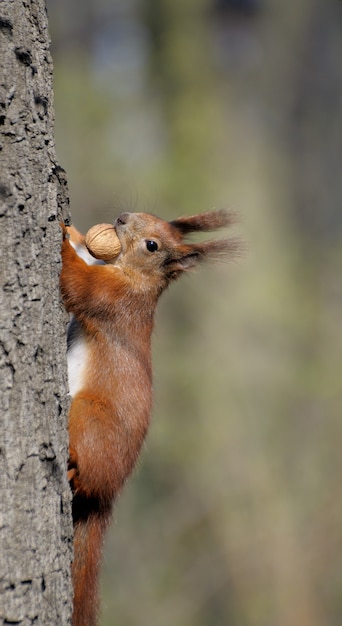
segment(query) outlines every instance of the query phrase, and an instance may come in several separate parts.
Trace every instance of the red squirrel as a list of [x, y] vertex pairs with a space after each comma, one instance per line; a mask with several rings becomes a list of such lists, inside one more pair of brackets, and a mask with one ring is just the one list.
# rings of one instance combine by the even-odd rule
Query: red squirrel
[[74, 558], [72, 569], [74, 593], [73, 626], [96, 626], [98, 610], [98, 582], [101, 553], [104, 534], [110, 520], [113, 502], [135, 465], [149, 425], [152, 402], [151, 337], [155, 309], [160, 296], [169, 284], [186, 272], [195, 268], [203, 261], [234, 257], [240, 248], [237, 238], [190, 243], [185, 240], [189, 233], [197, 231], [209, 231], [228, 226], [234, 221], [233, 214], [225, 210], [217, 210], [168, 222], [146, 213], [121, 213], [112, 226], [120, 242], [120, 253], [113, 261], [105, 263], [93, 259], [86, 250], [85, 239], [74, 227], [63, 227], [61, 290], [66, 310], [73, 314], [68, 333], [68, 359], [69, 383], [72, 400], [69, 416], [69, 457], [68, 476], [73, 494]]

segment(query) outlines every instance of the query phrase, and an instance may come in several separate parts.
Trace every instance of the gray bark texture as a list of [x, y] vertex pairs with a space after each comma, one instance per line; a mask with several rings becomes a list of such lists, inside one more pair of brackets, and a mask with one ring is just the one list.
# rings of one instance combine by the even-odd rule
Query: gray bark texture
[[66, 351], [65, 333], [66, 317], [59, 296], [60, 249], [61, 235], [58, 220], [68, 219], [68, 201], [64, 172], [57, 164], [53, 138], [54, 125], [52, 72], [45, 0], [0, 0], [0, 277], [2, 292], [0, 313], [0, 624], [41, 625], [63, 626], [71, 622], [71, 595], [70, 564], [72, 553], [71, 498], [66, 476], [67, 446], [66, 421], [67, 412]]

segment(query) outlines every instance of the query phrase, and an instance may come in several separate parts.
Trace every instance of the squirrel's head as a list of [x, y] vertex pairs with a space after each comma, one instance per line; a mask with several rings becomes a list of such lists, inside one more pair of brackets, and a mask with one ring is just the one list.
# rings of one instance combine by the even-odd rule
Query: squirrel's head
[[114, 227], [121, 246], [121, 251], [113, 263], [131, 277], [135, 284], [145, 290], [154, 289], [160, 294], [171, 281], [176, 279], [184, 273], [194, 269], [203, 261], [216, 261], [220, 259], [230, 259], [236, 257], [241, 249], [240, 241], [235, 237], [227, 239], [212, 240], [196, 243], [186, 242], [186, 237], [193, 232], [210, 231], [229, 226], [236, 221], [233, 213], [226, 210], [218, 210], [210, 212], [181, 218], [168, 222], [146, 213], [123, 213], [115, 220]]

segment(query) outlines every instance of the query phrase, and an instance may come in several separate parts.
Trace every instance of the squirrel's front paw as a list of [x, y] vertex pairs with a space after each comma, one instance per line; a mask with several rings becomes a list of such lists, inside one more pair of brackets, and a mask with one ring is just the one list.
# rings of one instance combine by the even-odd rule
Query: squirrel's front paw
[[63, 240], [68, 239], [70, 239], [69, 227], [63, 222], [59, 222], [59, 224], [62, 230], [63, 236]]

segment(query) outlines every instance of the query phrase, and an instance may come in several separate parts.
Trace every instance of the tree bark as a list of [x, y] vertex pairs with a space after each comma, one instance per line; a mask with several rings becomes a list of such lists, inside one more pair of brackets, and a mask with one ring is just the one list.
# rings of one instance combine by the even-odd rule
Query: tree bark
[[67, 444], [66, 425], [67, 406], [65, 316], [59, 294], [60, 248], [61, 237], [58, 221], [68, 218], [68, 200], [64, 172], [57, 164], [53, 139], [54, 125], [52, 74], [45, 0], [3, 0], [0, 5], [0, 225], [0, 280], [2, 287], [2, 299], [0, 309], [0, 477], [0, 624], [52, 624], [60, 626], [71, 623], [71, 591], [70, 570], [72, 535], [70, 493], [66, 477]]

